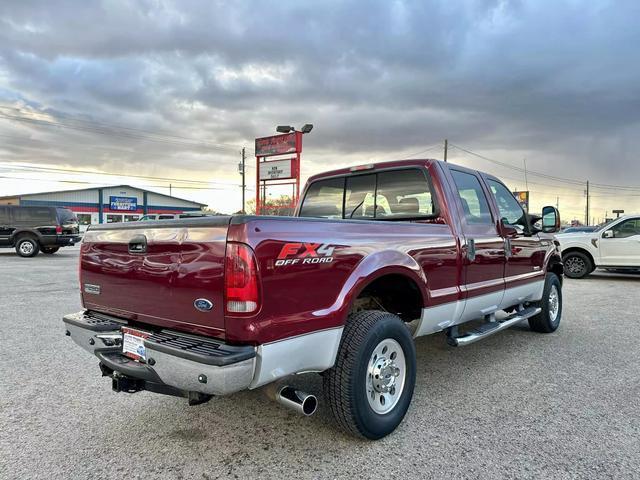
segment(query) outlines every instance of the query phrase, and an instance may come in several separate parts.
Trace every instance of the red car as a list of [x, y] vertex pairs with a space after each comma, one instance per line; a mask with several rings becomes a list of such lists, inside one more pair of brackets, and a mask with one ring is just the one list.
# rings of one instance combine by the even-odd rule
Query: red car
[[393, 431], [402, 420], [412, 400], [416, 370], [414, 338], [443, 331], [450, 346], [467, 345], [527, 319], [533, 331], [555, 332], [561, 319], [563, 265], [553, 234], [560, 227], [557, 209], [545, 206], [542, 218], [527, 215], [505, 185], [490, 175], [434, 160], [410, 160], [341, 169], [309, 178], [295, 217], [229, 216], [91, 226], [81, 247], [80, 279], [84, 311], [64, 317], [67, 336], [99, 358], [102, 373], [111, 377], [114, 390], [128, 392], [143, 390], [185, 396], [192, 405], [222, 395], [269, 384], [275, 398], [307, 415], [316, 410], [316, 398], [288, 385], [299, 373], [318, 372], [323, 375], [325, 399], [340, 426], [358, 436], [377, 440]]

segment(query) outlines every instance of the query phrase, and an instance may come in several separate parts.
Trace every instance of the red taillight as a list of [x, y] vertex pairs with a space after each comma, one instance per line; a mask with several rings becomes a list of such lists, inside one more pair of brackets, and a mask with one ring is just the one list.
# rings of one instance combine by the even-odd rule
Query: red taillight
[[235, 314], [240, 313], [252, 313], [258, 310], [259, 304], [259, 295], [257, 265], [254, 253], [249, 246], [237, 243], [228, 243], [226, 248], [225, 269], [225, 309], [227, 313]]
[[57, 225], [55, 230], [56, 232], [56, 234], [62, 234], [63, 232], [62, 226]]

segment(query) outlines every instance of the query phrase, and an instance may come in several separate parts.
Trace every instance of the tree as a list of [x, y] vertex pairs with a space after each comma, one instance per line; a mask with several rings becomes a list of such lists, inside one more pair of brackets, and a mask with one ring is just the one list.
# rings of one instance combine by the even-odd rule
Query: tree
[[[267, 200], [263, 206], [263, 215], [270, 215], [289, 216], [293, 215], [295, 208], [292, 204], [292, 200], [290, 196], [286, 195], [281, 195], [280, 197], [270, 198]], [[255, 214], [256, 210], [255, 199], [251, 199], [247, 201], [246, 210], [247, 214]]]

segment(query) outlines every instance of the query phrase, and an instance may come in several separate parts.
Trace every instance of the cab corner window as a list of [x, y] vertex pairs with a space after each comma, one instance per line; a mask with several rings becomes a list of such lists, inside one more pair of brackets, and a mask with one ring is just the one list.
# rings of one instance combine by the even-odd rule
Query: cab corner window
[[484, 225], [493, 223], [488, 203], [486, 197], [479, 180], [475, 175], [457, 170], [450, 170], [455, 183], [462, 206], [467, 224], [471, 225], [484, 224]]
[[342, 218], [342, 213], [344, 189], [344, 178], [335, 178], [333, 179], [320, 180], [311, 184], [308, 188], [299, 213], [299, 217], [336, 218]]

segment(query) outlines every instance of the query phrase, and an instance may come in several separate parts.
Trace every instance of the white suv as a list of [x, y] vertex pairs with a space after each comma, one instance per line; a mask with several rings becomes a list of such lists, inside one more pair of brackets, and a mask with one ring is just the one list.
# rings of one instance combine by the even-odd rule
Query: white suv
[[597, 268], [601, 268], [617, 270], [640, 270], [640, 215], [628, 215], [619, 218], [601, 227], [593, 232], [559, 234], [555, 237], [560, 241], [565, 275], [571, 278], [581, 278], [587, 275]]

